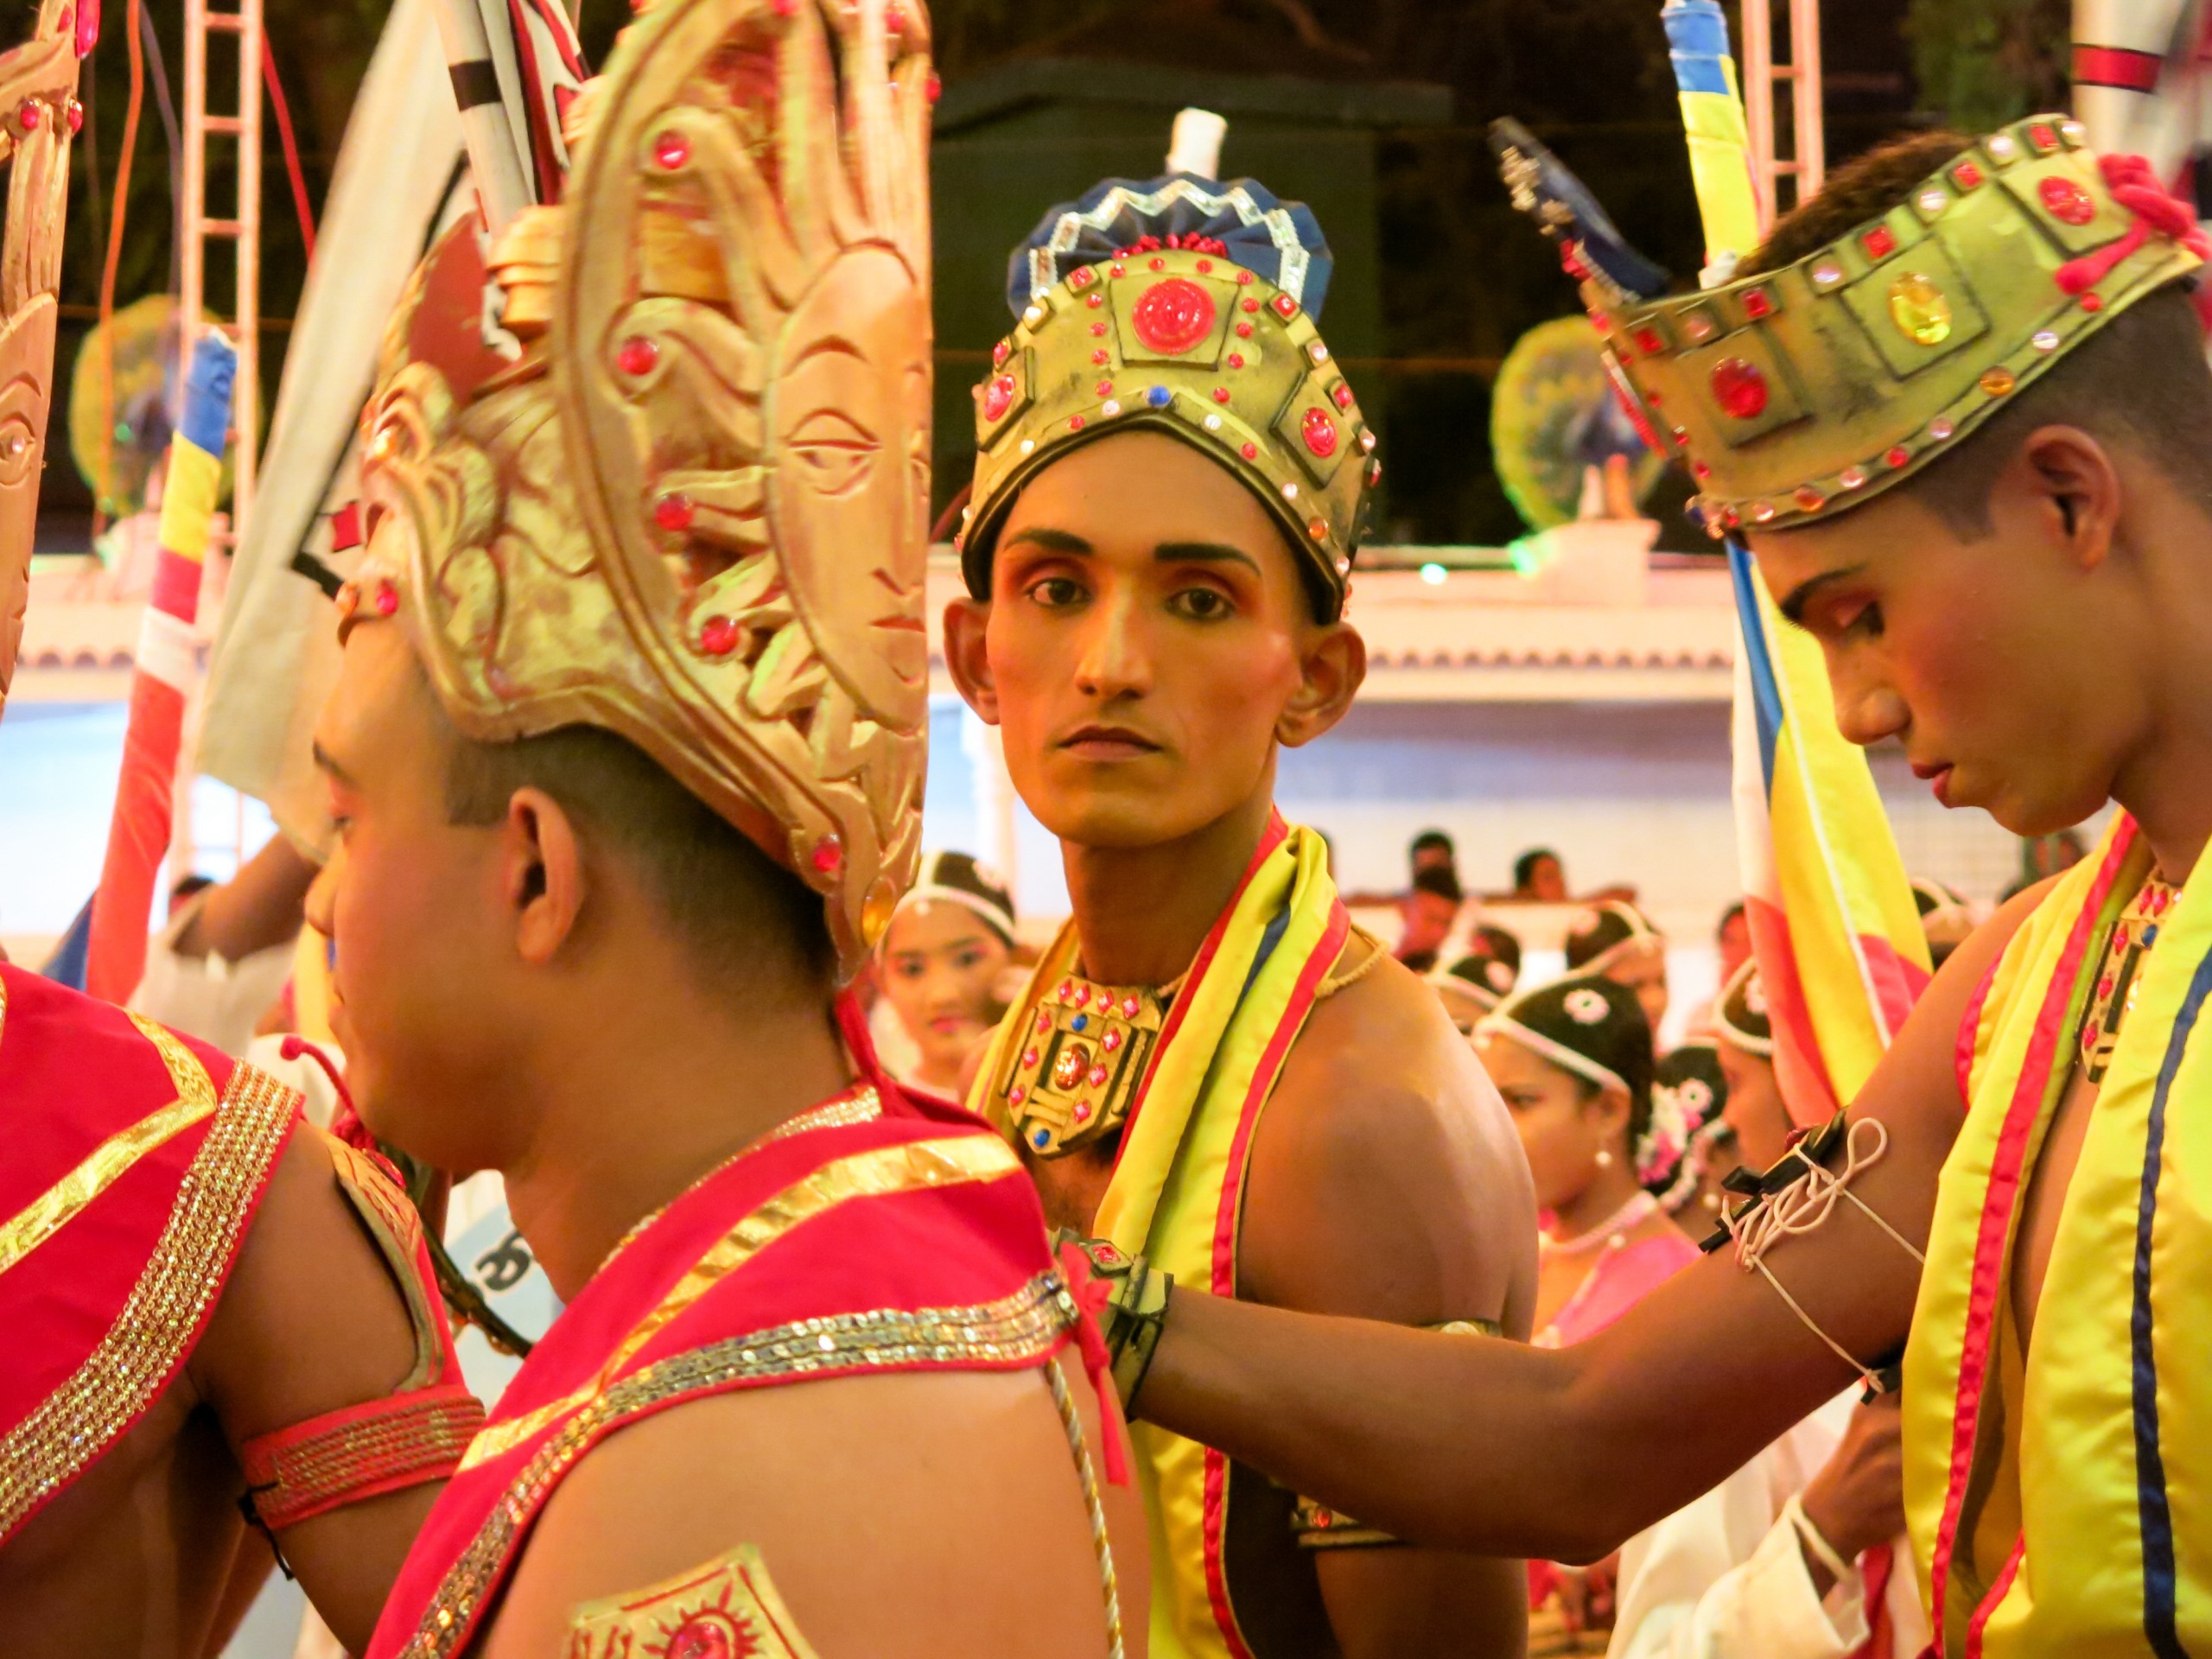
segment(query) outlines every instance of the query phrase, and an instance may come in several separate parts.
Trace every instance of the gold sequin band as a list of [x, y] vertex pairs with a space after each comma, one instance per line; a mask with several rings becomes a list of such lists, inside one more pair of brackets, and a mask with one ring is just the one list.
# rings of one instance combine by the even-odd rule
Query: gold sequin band
[[800, 1321], [710, 1344], [654, 1363], [615, 1384], [582, 1407], [542, 1446], [509, 1485], [477, 1534], [448, 1570], [399, 1659], [449, 1659], [467, 1642], [484, 1603], [526, 1529], [559, 1480], [600, 1439], [630, 1420], [681, 1398], [758, 1382], [908, 1366], [1022, 1366], [1043, 1363], [1059, 1346], [1077, 1315], [1057, 1272], [1046, 1272], [1010, 1296], [988, 1304], [940, 1309], [876, 1311]]
[[296, 1122], [300, 1095], [251, 1066], [234, 1069], [204, 1143], [183, 1179], [176, 1203], [139, 1279], [106, 1334], [75, 1372], [0, 1440], [0, 1540], [3, 1540], [38, 1507], [78, 1477], [147, 1407], [181, 1363], [219, 1294], [266, 1176]]
[[1018, 1174], [1020, 1168], [1010, 1149], [995, 1136], [970, 1134], [877, 1147], [830, 1161], [766, 1200], [713, 1244], [654, 1308], [622, 1339], [591, 1382], [521, 1417], [486, 1426], [462, 1460], [464, 1471], [503, 1454], [604, 1393], [616, 1372], [671, 1323], [715, 1286], [790, 1230], [850, 1200], [999, 1179]]
[[241, 1448], [241, 1459], [255, 1515], [268, 1531], [277, 1532], [328, 1511], [410, 1486], [449, 1478], [484, 1417], [484, 1407], [464, 1386], [454, 1384], [424, 1389], [334, 1411], [250, 1441]]

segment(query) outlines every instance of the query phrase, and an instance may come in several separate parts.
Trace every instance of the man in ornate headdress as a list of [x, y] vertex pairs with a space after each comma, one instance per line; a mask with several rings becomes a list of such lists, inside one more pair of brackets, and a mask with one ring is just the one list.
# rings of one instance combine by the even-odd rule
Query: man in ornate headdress
[[[1312, 214], [1246, 180], [1224, 184], [1179, 172], [1143, 185], [1114, 181], [1048, 215], [1011, 264], [1015, 328], [976, 397], [980, 461], [962, 549], [969, 594], [946, 614], [947, 663], [971, 707], [1000, 728], [1015, 788], [1061, 844], [1074, 914], [1001, 1027], [972, 1101], [1020, 1147], [1056, 1224], [1104, 1236], [1225, 1295], [1407, 1323], [1525, 1334], [1533, 1298], [1534, 1214], [1525, 1166], [1501, 1105], [1428, 988], [1348, 921], [1316, 833], [1285, 823], [1273, 805], [1277, 749], [1319, 738], [1344, 715], [1364, 673], [1364, 646], [1341, 617], [1374, 441], [1315, 324], [1330, 264]], [[1145, 1428], [1137, 1446], [1154, 1535], [1153, 1651], [1176, 1656], [1493, 1652], [1520, 1642], [1527, 1597], [1519, 1566], [1408, 1548], [1190, 1440]]]
[[[0, 1653], [114, 1653], [194, 1659], [220, 1648], [271, 1567], [273, 1540], [328, 1621], [355, 1648], [365, 1643], [413, 1535], [483, 1414], [460, 1382], [413, 1211], [371, 1159], [302, 1122], [296, 1091], [146, 1020], [0, 964], [0, 1324], [9, 1344], [0, 1371]], [[20, 644], [48, 410], [69, 138], [83, 118], [77, 78], [97, 29], [97, 9], [42, 0], [30, 41], [0, 58], [1, 155], [12, 160], [0, 293], [0, 692], [3, 699]]]
[[[880, 1070], [842, 979], [864, 961], [915, 868], [927, 708], [922, 597], [928, 464], [927, 21], [918, 5], [666, 0], [640, 11], [569, 118], [575, 161], [561, 204], [526, 210], [493, 247], [518, 360], [488, 363], [476, 343], [473, 282], [440, 278], [473, 237], [435, 254], [393, 321], [367, 420], [365, 562], [342, 595], [344, 664], [317, 737], [339, 840], [308, 907], [335, 947], [335, 1021], [365, 1122], [434, 1167], [502, 1173], [513, 1219], [567, 1305], [510, 1383], [417, 1540], [369, 1655], [1120, 1654], [1124, 1649], [1093, 1446], [1117, 1469], [1122, 1441], [1085, 1432], [1090, 1386], [1065, 1351], [1082, 1326], [1016, 1158], [967, 1113], [906, 1097]], [[1116, 1541], [1141, 1618], [1141, 1524]]]
[[[2192, 209], [2164, 195], [2138, 158], [2093, 156], [2076, 124], [2052, 115], [1972, 140], [1926, 134], [1842, 168], [1726, 285], [1605, 311], [1626, 380], [1688, 448], [1709, 522], [1747, 529], [1764, 581], [1825, 649], [1841, 731], [1861, 743], [1896, 738], [1945, 804], [1982, 806], [2017, 834], [2044, 834], [2120, 803], [2098, 853], [2012, 901], [1947, 961], [1847, 1115], [1791, 1152], [1732, 1224], [1735, 1248], [1682, 1275], [1597, 1340], [1559, 1355], [1460, 1345], [1176, 1294], [1137, 1409], [1389, 1526], [1464, 1547], [1600, 1552], [1736, 1465], [1859, 1371], [1877, 1378], [1902, 1351], [1906, 1513], [1939, 1650], [1946, 1656], [2174, 1655], [2212, 1649], [2212, 1376], [2197, 1351], [2211, 1313], [2211, 1042], [2201, 1015], [2212, 987], [2212, 728], [2204, 644], [2212, 619], [2212, 385], [2188, 287], [2203, 256]], [[1139, 1313], [1157, 1306], [1159, 1287], [1127, 1271]]]

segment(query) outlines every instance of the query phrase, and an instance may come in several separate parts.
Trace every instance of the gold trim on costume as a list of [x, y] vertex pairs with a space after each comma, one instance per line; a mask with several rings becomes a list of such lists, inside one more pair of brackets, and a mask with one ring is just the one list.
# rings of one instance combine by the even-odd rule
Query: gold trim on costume
[[764, 1659], [817, 1659], [777, 1591], [757, 1547], [743, 1543], [700, 1567], [641, 1590], [578, 1604], [572, 1617], [563, 1659], [659, 1659], [664, 1656], [742, 1655]]
[[213, 1300], [270, 1166], [289, 1137], [301, 1096], [253, 1067], [240, 1064], [232, 1073], [209, 1132], [184, 1179], [176, 1203], [138, 1281], [106, 1334], [73, 1375], [0, 1440], [0, 1540], [3, 1540], [33, 1510], [81, 1472], [138, 1416], [179, 1363]]
[[462, 1459], [463, 1471], [504, 1453], [601, 1396], [620, 1368], [713, 1287], [791, 1230], [852, 1199], [994, 1179], [1020, 1172], [1010, 1149], [995, 1137], [972, 1134], [875, 1148], [830, 1161], [766, 1200], [707, 1250], [669, 1293], [623, 1339], [593, 1380], [569, 1395], [514, 1420], [486, 1425]]
[[178, 1099], [104, 1141], [68, 1173], [0, 1226], [0, 1274], [7, 1271], [52, 1236], [149, 1154], [214, 1113], [215, 1103]]
[[[134, 1013], [128, 1017], [152, 1041], [168, 1071], [178, 1097], [168, 1105], [107, 1138], [63, 1178], [0, 1226], [0, 1273], [3, 1273], [48, 1240], [149, 1153], [216, 1112], [218, 1103], [210, 1076], [188, 1046], [168, 1031]], [[5, 987], [0, 984], [0, 1018], [4, 1018]]]
[[984, 1305], [941, 1309], [877, 1311], [805, 1320], [716, 1343], [655, 1363], [586, 1402], [515, 1476], [476, 1535], [449, 1568], [399, 1659], [450, 1659], [469, 1636], [482, 1601], [550, 1490], [601, 1436], [674, 1397], [770, 1378], [860, 1372], [900, 1365], [976, 1363], [1018, 1367], [1039, 1363], [1052, 1355], [1077, 1315], [1057, 1272], [1047, 1271], [1005, 1300]]

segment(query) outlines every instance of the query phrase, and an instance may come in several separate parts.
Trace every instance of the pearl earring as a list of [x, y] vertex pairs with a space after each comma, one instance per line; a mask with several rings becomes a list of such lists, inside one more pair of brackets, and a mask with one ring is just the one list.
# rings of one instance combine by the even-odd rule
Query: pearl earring
[[1611, 1166], [1614, 1161], [1614, 1157], [1610, 1149], [1601, 1147], [1596, 1154], [1594, 1161], [1599, 1167], [1603, 1168]]

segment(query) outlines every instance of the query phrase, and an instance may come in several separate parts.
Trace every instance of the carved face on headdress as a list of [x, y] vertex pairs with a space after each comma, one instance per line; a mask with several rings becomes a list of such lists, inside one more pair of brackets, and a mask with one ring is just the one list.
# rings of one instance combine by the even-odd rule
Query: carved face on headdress
[[3, 255], [0, 255], [0, 702], [3, 702], [17, 658], [24, 620], [54, 372], [57, 286], [68, 174], [69, 139], [83, 119], [75, 95], [80, 59], [98, 34], [97, 4], [85, 16], [67, 0], [42, 0], [33, 38], [0, 57], [0, 160], [11, 160]]
[[833, 932], [849, 964], [877, 937], [913, 868], [927, 709], [924, 602], [931, 392], [925, 171], [927, 30], [918, 8], [871, 0], [660, 0], [632, 24], [576, 118], [576, 163], [563, 206], [525, 213], [490, 254], [523, 360], [489, 375], [426, 358], [420, 288], [395, 324], [370, 425], [364, 484], [373, 525], [365, 581], [387, 580], [442, 701], [464, 732], [495, 741], [587, 722], [624, 734], [827, 898]]

